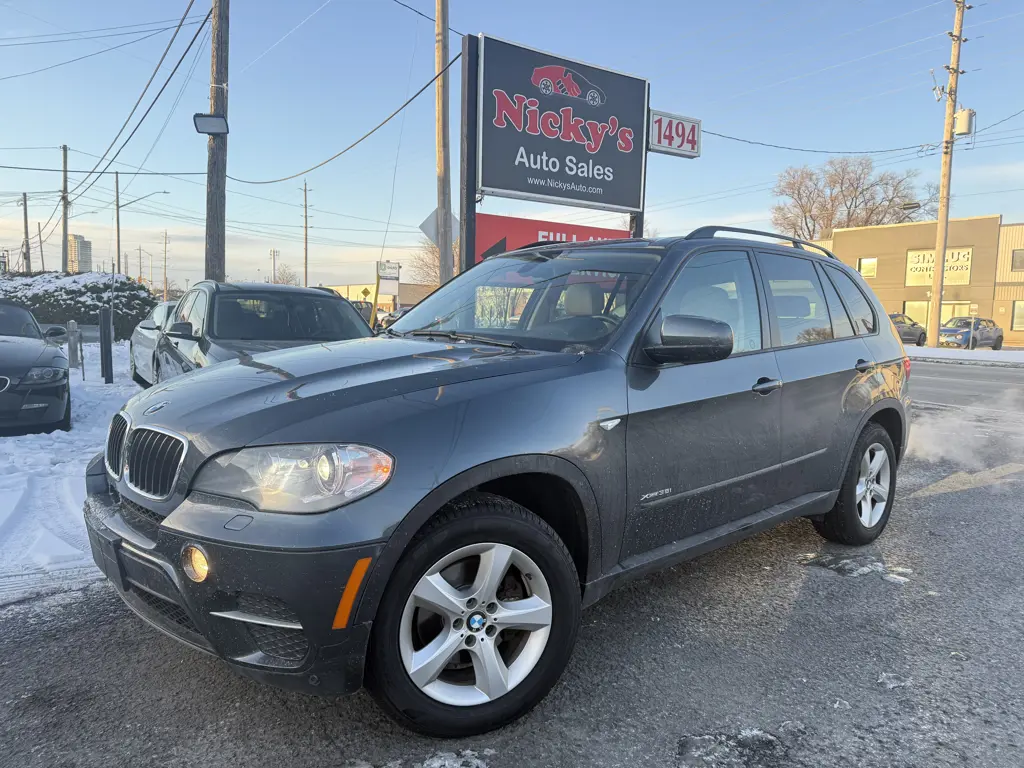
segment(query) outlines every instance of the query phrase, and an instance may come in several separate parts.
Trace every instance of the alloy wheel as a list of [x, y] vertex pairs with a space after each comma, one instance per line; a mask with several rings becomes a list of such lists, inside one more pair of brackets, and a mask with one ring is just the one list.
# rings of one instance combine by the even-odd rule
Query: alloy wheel
[[868, 447], [861, 460], [856, 491], [856, 498], [859, 519], [866, 528], [872, 528], [878, 523], [884, 512], [890, 496], [891, 476], [889, 457], [884, 447], [878, 443], [874, 443]]
[[399, 649], [406, 672], [419, 690], [436, 701], [455, 706], [483, 705], [504, 695], [521, 683], [540, 662], [550, 634], [553, 613], [551, 591], [542, 571], [529, 556], [512, 546], [498, 543], [478, 543], [455, 550], [431, 566], [416, 583], [405, 605], [400, 624]]

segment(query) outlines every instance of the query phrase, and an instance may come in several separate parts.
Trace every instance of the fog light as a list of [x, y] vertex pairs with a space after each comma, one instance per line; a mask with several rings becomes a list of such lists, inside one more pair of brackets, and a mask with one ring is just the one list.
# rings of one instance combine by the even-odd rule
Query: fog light
[[182, 562], [185, 573], [192, 581], [199, 583], [203, 582], [207, 578], [209, 571], [209, 564], [206, 556], [199, 548], [192, 545], [185, 546], [182, 556]]

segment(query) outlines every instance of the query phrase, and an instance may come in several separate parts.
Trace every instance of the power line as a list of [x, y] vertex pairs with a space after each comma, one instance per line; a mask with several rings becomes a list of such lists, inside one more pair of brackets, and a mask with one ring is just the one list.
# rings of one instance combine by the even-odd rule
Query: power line
[[[6, 165], [0, 165], [0, 169], [44, 172], [63, 173], [62, 169], [56, 168], [35, 167]], [[139, 175], [172, 177], [196, 175], [206, 175], [206, 171], [198, 172], [162, 172], [140, 171]], [[69, 170], [68, 174], [81, 174], [87, 177], [90, 175], [113, 175], [114, 171], [103, 171]], [[99, 156], [92, 155], [94, 158]]]
[[[108, 170], [116, 158], [134, 136], [142, 125], [173, 78], [179, 68], [205, 27], [205, 22], [197, 28], [193, 37], [181, 55], [153, 100], [131, 132], [104, 167], [104, 171]], [[85, 189], [88, 190], [100, 177], [96, 176]], [[212, 14], [212, 9], [207, 16], [207, 22]], [[190, 5], [195, 0], [190, 0]]]
[[[172, 24], [177, 22], [177, 18], [144, 22], [132, 24], [90, 29], [86, 30], [70, 31], [65, 31], [57, 33], [47, 33], [31, 35], [0, 37], [0, 41], [35, 39], [45, 37], [53, 37], [63, 35], [76, 35], [89, 34], [99, 32], [128, 29], [138, 27], [150, 27], [161, 24]], [[202, 16], [195, 16], [186, 18], [186, 22], [202, 19]], [[33, 18], [41, 20], [36, 17], [26, 14]], [[144, 32], [149, 30], [140, 30]]]
[[127, 42], [98, 51], [35, 70], [0, 77], [0, 81], [4, 81], [36, 74], [71, 64], [131, 45], [148, 39], [160, 33], [160, 30]]
[[[393, 0], [391, 1], [402, 7], [429, 21], [433, 24], [436, 23], [435, 18], [419, 10], [412, 6], [407, 4], [401, 0]], [[449, 31], [461, 37], [464, 34], [462, 33], [450, 26], [448, 26]]]
[[848, 150], [827, 150], [793, 147], [740, 138], [705, 130], [702, 133], [721, 138], [748, 144], [790, 151], [819, 154], [840, 155], [868, 155], [885, 154], [909, 150], [917, 147], [920, 145], [912, 145], [903, 147], [877, 150], [854, 151]]
[[975, 133], [980, 133], [989, 130], [994, 127], [1017, 117], [1024, 114], [1024, 109], [1023, 109], [983, 128], [978, 129]]
[[337, 159], [370, 137], [402, 111], [449, 69], [461, 56], [461, 51], [440, 71], [413, 95], [381, 122], [352, 143], [334, 155], [311, 167], [291, 175], [276, 179], [256, 181], [241, 179], [228, 175], [227, 178], [240, 183], [255, 185], [273, 184], [291, 180], [309, 173]]
[[[127, 127], [131, 119], [134, 115], [167, 56], [195, 0], [190, 0], [175, 30], [167, 44], [157, 64], [124, 122], [92, 170], [95, 171], [103, 161]], [[71, 192], [73, 193], [90, 177], [86, 175], [86, 178], [79, 182]]]
[[334, 0], [325, 0], [322, 4], [295, 26], [241, 69], [236, 77], [242, 74], [255, 64], [287, 38], [296, 31], [317, 14], [325, 7]]
[[[174, 28], [174, 26], [167, 26], [159, 28], [117, 32], [88, 36], [83, 36], [46, 40], [38, 40], [15, 42], [1, 42], [6, 38], [0, 38], [0, 48], [16, 47], [85, 41], [115, 37], [122, 37], [136, 35], [141, 35], [150, 32], [156, 33], [166, 31]], [[188, 22], [185, 24], [190, 26], [198, 22]]]

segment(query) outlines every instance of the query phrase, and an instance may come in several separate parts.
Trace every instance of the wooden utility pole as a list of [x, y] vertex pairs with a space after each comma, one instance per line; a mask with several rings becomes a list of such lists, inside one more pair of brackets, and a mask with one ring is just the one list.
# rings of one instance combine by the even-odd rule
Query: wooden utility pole
[[[453, 261], [451, 224], [449, 118], [449, 74], [446, 70], [436, 81], [436, 164], [437, 186], [437, 225], [439, 256], [439, 278], [442, 285], [453, 277]], [[441, 72], [447, 66], [449, 54], [448, 37], [448, 0], [436, 0], [435, 31], [435, 72]]]
[[41, 233], [41, 224], [37, 221], [37, 230], [39, 243], [40, 263], [40, 271], [45, 272], [45, 262], [43, 250], [43, 239]]
[[68, 271], [68, 211], [69, 207], [68, 192], [68, 163], [67, 159], [68, 149], [67, 145], [62, 145], [63, 171], [63, 178], [61, 202], [62, 208], [62, 243], [61, 247], [62, 251], [61, 271], [65, 273]]
[[306, 181], [304, 180], [303, 192], [304, 202], [304, 269], [303, 286], [308, 287], [308, 189]]
[[23, 192], [22, 199], [24, 230], [23, 248], [24, 256], [24, 269], [27, 274], [31, 274], [31, 246], [29, 232], [27, 204], [27, 193]]
[[142, 247], [139, 244], [138, 248], [139, 270], [139, 282], [144, 284], [143, 275]]
[[[121, 240], [120, 217], [119, 186], [119, 173], [115, 170], [115, 210], [116, 232], [116, 246], [117, 258], [116, 269], [119, 274], [121, 271]], [[127, 274], [127, 264], [125, 264], [125, 271]]]
[[954, 120], [956, 111], [960, 70], [961, 45], [965, 40], [962, 36], [963, 24], [965, 11], [970, 7], [965, 0], [954, 0], [956, 7], [954, 30], [951, 34], [952, 42], [951, 60], [947, 68], [949, 75], [945, 94], [946, 98], [937, 228], [933, 276], [927, 330], [927, 344], [931, 347], [939, 346], [939, 336], [948, 228], [952, 159], [954, 148]]
[[[226, 267], [225, 258], [225, 246], [227, 134], [208, 136], [207, 204], [206, 213], [205, 278], [221, 282], [225, 280]], [[210, 113], [227, 118], [228, 106], [229, 0], [212, 0]]]
[[163, 300], [165, 303], [168, 299], [167, 268], [167, 252], [168, 240], [167, 231], [165, 228], [164, 239], [164, 250], [163, 273]]

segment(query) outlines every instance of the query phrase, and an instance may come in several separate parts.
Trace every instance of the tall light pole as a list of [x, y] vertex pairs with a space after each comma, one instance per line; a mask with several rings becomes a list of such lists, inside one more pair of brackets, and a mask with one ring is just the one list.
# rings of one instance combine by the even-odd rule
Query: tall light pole
[[948, 229], [952, 158], [954, 147], [954, 124], [957, 102], [961, 50], [964, 13], [970, 7], [965, 0], [954, 0], [956, 5], [954, 30], [951, 34], [952, 42], [951, 60], [947, 67], [949, 78], [945, 93], [946, 98], [938, 214], [933, 276], [927, 330], [927, 344], [933, 348], [939, 345], [945, 257]]
[[[153, 192], [130, 201], [123, 205], [120, 203], [119, 190], [119, 174], [115, 171], [115, 210], [116, 232], [117, 257], [116, 262], [117, 273], [121, 273], [121, 240], [120, 213], [121, 209], [157, 194], [169, 194], [169, 191], [161, 191]], [[125, 275], [128, 271], [127, 261], [124, 265]]]

